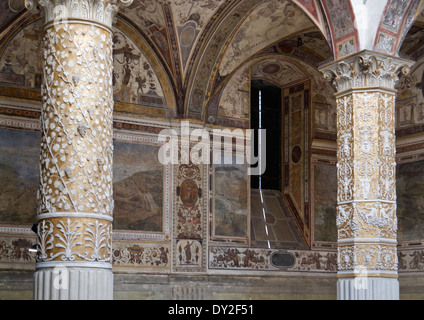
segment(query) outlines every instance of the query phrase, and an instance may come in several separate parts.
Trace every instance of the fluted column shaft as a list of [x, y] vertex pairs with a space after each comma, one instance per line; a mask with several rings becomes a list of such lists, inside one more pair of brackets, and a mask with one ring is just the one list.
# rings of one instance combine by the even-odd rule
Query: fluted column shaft
[[38, 237], [34, 294], [34, 299], [113, 299], [112, 248], [113, 195], [112, 189], [113, 131], [112, 46], [112, 21], [117, 11], [116, 0], [44, 0], [36, 2], [26, 1], [29, 8], [43, 10], [45, 21], [41, 129], [40, 187], [38, 197], [37, 233]]
[[337, 139], [338, 151], [337, 173], [338, 177], [337, 210], [338, 244], [338, 299], [399, 299], [399, 287], [397, 277], [397, 251], [396, 182], [395, 112], [396, 84], [400, 72], [407, 72], [412, 62], [367, 51], [363, 51], [344, 60], [333, 63], [322, 68], [325, 77], [333, 83], [336, 89], [338, 135]]

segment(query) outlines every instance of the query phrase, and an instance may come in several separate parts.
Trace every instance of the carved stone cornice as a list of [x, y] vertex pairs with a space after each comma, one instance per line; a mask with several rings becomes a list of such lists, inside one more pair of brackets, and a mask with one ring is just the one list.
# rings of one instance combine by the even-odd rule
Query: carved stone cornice
[[412, 61], [365, 50], [347, 57], [342, 60], [336, 61], [323, 66], [320, 69], [327, 81], [331, 81], [338, 93], [340, 93], [348, 90], [371, 87], [379, 87], [387, 89], [394, 90], [401, 73], [405, 75], [409, 73], [410, 67], [415, 63]]
[[106, 26], [110, 28], [115, 20], [119, 6], [129, 6], [134, 0], [25, 0], [25, 7], [32, 12], [38, 12], [41, 10], [45, 17], [46, 24], [62, 23], [71, 20], [79, 20], [98, 23]]

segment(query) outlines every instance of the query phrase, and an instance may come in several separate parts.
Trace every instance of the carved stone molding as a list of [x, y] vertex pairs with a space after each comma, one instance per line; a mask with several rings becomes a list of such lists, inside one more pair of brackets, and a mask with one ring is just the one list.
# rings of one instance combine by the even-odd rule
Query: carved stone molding
[[84, 21], [97, 22], [111, 28], [117, 14], [119, 6], [129, 6], [134, 0], [53, 0], [25, 0], [25, 7], [32, 12], [37, 12], [41, 9], [45, 16], [45, 22], [51, 24], [62, 23], [68, 20], [76, 19]]
[[372, 87], [379, 87], [394, 90], [399, 78], [400, 73], [408, 74], [411, 66], [414, 62], [409, 60], [385, 55], [378, 53], [365, 50], [356, 54], [343, 59], [342, 61], [336, 61], [319, 68], [323, 74], [325, 79], [332, 82], [338, 93], [353, 89]]

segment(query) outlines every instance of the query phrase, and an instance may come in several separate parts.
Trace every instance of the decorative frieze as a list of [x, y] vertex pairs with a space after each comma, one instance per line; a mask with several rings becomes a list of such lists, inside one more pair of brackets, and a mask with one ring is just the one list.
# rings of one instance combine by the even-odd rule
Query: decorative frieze
[[[243, 247], [209, 246], [208, 263], [208, 270], [212, 273], [216, 270], [225, 270], [226, 272], [255, 271], [302, 272], [324, 272], [333, 273], [337, 271], [337, 252], [324, 249], [316, 250], [296, 250], [280, 251], [276, 249], [270, 249]], [[128, 270], [142, 269], [154, 272], [170, 272], [171, 258], [170, 242], [145, 242], [117, 240], [113, 237], [112, 250], [113, 269]], [[16, 231], [10, 230], [3, 227], [0, 236], [0, 269], [12, 268], [22, 270], [33, 270], [37, 255], [28, 250], [35, 242], [35, 238], [29, 228]], [[424, 249], [420, 246], [416, 248], [399, 248], [397, 252], [399, 273], [424, 272]], [[288, 267], [277, 267], [273, 261], [273, 255], [282, 253], [292, 256], [294, 262]], [[382, 267], [386, 262], [385, 255], [387, 250], [373, 246]], [[365, 251], [359, 250], [357, 254], [359, 260], [365, 261], [369, 259]], [[343, 264], [343, 268], [347, 269], [348, 259]], [[22, 234], [25, 229], [27, 234]], [[362, 272], [358, 267], [357, 271]], [[195, 253], [192, 258], [195, 259]]]
[[10, 265], [19, 265], [19, 268], [23, 270], [27, 268], [32, 270], [35, 262], [34, 256], [28, 249], [35, 244], [35, 237], [31, 235], [31, 236], [14, 235], [6, 234], [0, 234], [0, 269], [10, 268]]
[[158, 272], [161, 269], [169, 272], [170, 266], [170, 243], [152, 242], [139, 242], [117, 241], [113, 241], [113, 253], [112, 255], [114, 268], [127, 268], [131, 267], [134, 268], [153, 269]]
[[209, 269], [214, 270], [264, 271], [323, 272], [335, 272], [337, 267], [337, 253], [333, 251], [311, 251], [289, 250], [283, 253], [291, 258], [288, 264], [284, 266], [277, 266], [273, 258], [275, 254], [281, 254], [282, 252], [276, 249], [267, 249], [243, 247], [209, 246]]

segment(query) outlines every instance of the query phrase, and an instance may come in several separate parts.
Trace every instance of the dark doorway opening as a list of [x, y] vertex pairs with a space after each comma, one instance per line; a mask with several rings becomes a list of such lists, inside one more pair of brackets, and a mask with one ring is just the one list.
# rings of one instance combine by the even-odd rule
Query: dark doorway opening
[[266, 129], [266, 164], [265, 171], [261, 176], [251, 175], [251, 188], [256, 189], [281, 190], [282, 186], [281, 160], [281, 143], [282, 129], [281, 120], [282, 112], [281, 101], [282, 97], [281, 88], [262, 80], [255, 80], [251, 82], [251, 128], [255, 133], [255, 141], [252, 141], [254, 148], [254, 155], [257, 156], [259, 151], [258, 129]]

